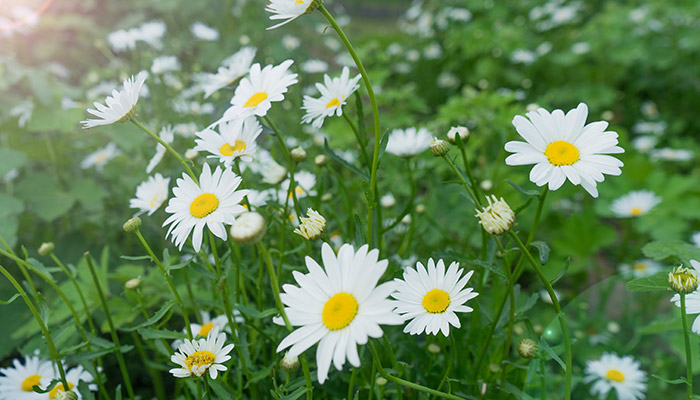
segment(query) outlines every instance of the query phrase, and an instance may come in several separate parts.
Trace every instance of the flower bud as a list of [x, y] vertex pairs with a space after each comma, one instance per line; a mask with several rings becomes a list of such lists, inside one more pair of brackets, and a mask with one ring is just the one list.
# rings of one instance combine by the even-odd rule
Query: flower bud
[[198, 151], [192, 148], [191, 149], [187, 149], [184, 155], [186, 159], [191, 160], [192, 160], [198, 157]]
[[324, 193], [321, 197], [321, 201], [323, 202], [327, 202], [331, 200], [332, 198], [332, 194], [330, 193]]
[[528, 338], [524, 338], [526, 339], [521, 340], [517, 347], [518, 352], [520, 356], [526, 359], [529, 359], [533, 357], [537, 351], [537, 343], [532, 340]]
[[139, 287], [141, 282], [141, 279], [139, 278], [135, 278], [128, 280], [125, 284], [125, 288], [131, 290], [133, 290]]
[[297, 147], [291, 150], [291, 156], [294, 161], [298, 163], [303, 161], [307, 159], [307, 154], [304, 149], [300, 146]]
[[394, 197], [391, 193], [388, 193], [380, 198], [380, 205], [384, 208], [388, 208], [393, 207], [396, 203], [396, 201]]
[[123, 227], [124, 231], [129, 232], [133, 232], [137, 230], [141, 225], [142, 221], [139, 217], [134, 217], [124, 222]]
[[300, 364], [298, 357], [289, 357], [289, 353], [285, 351], [285, 354], [280, 363], [281, 368], [288, 372], [292, 372], [299, 368]]
[[441, 348], [436, 344], [429, 344], [427, 348], [428, 352], [435, 354], [439, 353], [441, 350]]
[[375, 383], [379, 386], [383, 386], [387, 384], [388, 383], [387, 379], [381, 376], [380, 376], [375, 379]]
[[324, 217], [314, 210], [308, 207], [307, 212], [308, 218], [300, 218], [301, 222], [300, 226], [293, 232], [309, 240], [315, 240], [321, 237], [325, 231], [326, 227], [326, 221]]
[[493, 195], [489, 198], [487, 195], [488, 206], [481, 211], [477, 210], [476, 216], [481, 220], [479, 222], [487, 232], [493, 235], [501, 235], [507, 233], [511, 228], [515, 220], [515, 214], [508, 205], [502, 198], [499, 200]]
[[55, 246], [53, 242], [45, 242], [43, 243], [42, 243], [38, 250], [38, 254], [44, 256], [49, 254], [53, 252]]
[[417, 214], [423, 214], [426, 210], [426, 206], [423, 204], [418, 204], [415, 208]]
[[456, 136], [458, 135], [463, 143], [466, 143], [469, 137], [470, 133], [469, 128], [462, 126], [455, 127], [451, 127], [447, 134], [448, 140], [451, 144], [456, 144]]
[[430, 150], [434, 157], [439, 157], [443, 156], [447, 154], [450, 148], [450, 144], [444, 140], [433, 138], [430, 143]]
[[[60, 400], [78, 400], [78, 395], [74, 392], [72, 390], [67, 392], [64, 392], [60, 390], [58, 390], [55, 396], [55, 399]], [[61, 384], [59, 383], [59, 385], [63, 385]]]
[[315, 164], [320, 167], [324, 166], [327, 162], [328, 161], [328, 157], [325, 155], [321, 154], [321, 155], [316, 156], [314, 160]]
[[694, 271], [687, 268], [682, 265], [677, 266], [668, 274], [668, 283], [672, 290], [680, 294], [685, 294], [693, 292], [698, 288], [698, 278]]
[[233, 240], [238, 243], [245, 244], [253, 244], [260, 240], [264, 234], [266, 223], [264, 217], [260, 214], [256, 212], [247, 212], [237, 217], [230, 229], [230, 233]]

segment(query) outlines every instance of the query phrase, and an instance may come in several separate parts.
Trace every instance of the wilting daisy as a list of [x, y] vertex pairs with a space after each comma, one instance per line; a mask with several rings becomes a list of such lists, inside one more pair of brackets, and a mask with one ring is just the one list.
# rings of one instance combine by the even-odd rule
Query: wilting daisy
[[452, 262], [446, 272], [443, 260], [438, 260], [437, 265], [432, 258], [428, 260], [427, 271], [423, 264], [418, 262], [415, 269], [410, 267], [405, 269], [403, 275], [403, 280], [395, 279], [397, 285], [396, 292], [391, 295], [397, 300], [395, 310], [405, 321], [411, 320], [404, 328], [404, 332], [414, 335], [424, 333], [436, 335], [440, 332], [449, 337], [449, 329], [450, 325], [460, 329], [461, 324], [456, 314], [458, 312], [472, 312], [472, 308], [464, 305], [467, 301], [479, 295], [470, 288], [464, 288], [473, 274], [471, 270], [462, 277], [463, 270], [459, 268], [459, 263]]
[[147, 212], [150, 217], [165, 201], [168, 197], [168, 191], [170, 178], [164, 178], [160, 173], [156, 173], [155, 175], [148, 178], [148, 180], [143, 182], [137, 187], [135, 197], [130, 200], [130, 208], [136, 208], [140, 210], [139, 213], [143, 213]]
[[172, 235], [172, 239], [176, 246], [181, 250], [190, 233], [193, 232], [192, 240], [194, 251], [199, 252], [202, 243], [203, 233], [205, 225], [217, 237], [226, 240], [227, 236], [224, 224], [233, 224], [236, 216], [246, 211], [244, 207], [239, 204], [248, 191], [244, 190], [236, 190], [242, 180], [228, 168], [223, 170], [219, 167], [212, 173], [209, 165], [205, 163], [197, 185], [189, 175], [183, 173], [183, 177], [177, 179], [177, 185], [173, 190], [174, 197], [171, 198], [165, 211], [172, 214], [164, 223], [163, 226], [171, 224], [165, 237]]
[[379, 251], [375, 249], [369, 251], [367, 244], [356, 250], [349, 244], [343, 245], [336, 256], [329, 244], [323, 243], [322, 250], [323, 268], [310, 257], [306, 257], [306, 264], [310, 273], [292, 272], [299, 287], [285, 283], [281, 297], [282, 301], [286, 306], [285, 310], [292, 325], [300, 327], [283, 339], [277, 348], [277, 353], [289, 347], [289, 357], [297, 356], [319, 341], [316, 357], [318, 370], [317, 375], [320, 384], [327, 380], [331, 359], [337, 370], [341, 371], [346, 359], [355, 367], [361, 366], [356, 344], [365, 344], [369, 337], [377, 338], [383, 335], [380, 325], [401, 325], [401, 318], [392, 312], [392, 301], [386, 297], [394, 291], [394, 282], [388, 282], [377, 286], [378, 281], [388, 266], [388, 260], [378, 260]]
[[207, 158], [215, 158], [224, 163], [226, 167], [230, 167], [234, 160], [239, 158], [244, 161], [248, 162], [252, 161], [252, 154], [254, 154], [257, 147], [255, 141], [262, 131], [262, 127], [254, 116], [243, 119], [239, 119], [229, 122], [223, 123], [218, 126], [220, 134], [209, 128], [195, 134], [199, 139], [194, 140], [197, 144], [194, 149], [200, 151], [206, 151], [212, 154]]
[[418, 130], [412, 127], [404, 130], [400, 129], [393, 130], [389, 137], [386, 149], [387, 152], [402, 157], [411, 157], [427, 150], [430, 146], [430, 141], [433, 136], [427, 129], [423, 128]]
[[519, 115], [513, 119], [513, 124], [520, 135], [527, 142], [513, 141], [506, 143], [505, 150], [514, 153], [505, 160], [507, 165], [522, 165], [535, 164], [530, 173], [530, 180], [539, 186], [548, 184], [550, 190], [558, 190], [567, 179], [575, 185], [580, 185], [594, 197], [598, 197], [597, 183], [604, 180], [603, 174], [620, 175], [623, 164], [620, 160], [602, 153], [623, 153], [624, 151], [618, 144], [617, 133], [607, 130], [608, 122], [600, 121], [584, 124], [588, 114], [587, 104], [580, 103], [578, 107], [570, 111], [565, 115], [562, 110], [557, 109], [550, 113], [543, 108], [526, 113], [529, 120]]
[[178, 348], [178, 352], [171, 356], [171, 361], [181, 366], [181, 368], [174, 368], [169, 371], [176, 377], [181, 378], [193, 376], [202, 377], [208, 370], [211, 379], [216, 379], [219, 371], [226, 371], [227, 367], [222, 364], [232, 358], [227, 354], [234, 348], [233, 343], [225, 346], [226, 338], [226, 333], [219, 333], [219, 328], [215, 326], [210, 330], [205, 339], [193, 340], [187, 340]]
[[661, 270], [661, 265], [657, 262], [653, 260], [649, 259], [643, 259], [636, 261], [632, 264], [622, 264], [619, 268], [621, 273], [633, 276], [637, 278], [644, 276], [651, 275]]
[[257, 51], [255, 47], [244, 47], [230, 57], [224, 60], [218, 69], [216, 74], [204, 73], [199, 76], [199, 84], [205, 93], [205, 98], [207, 98], [215, 92], [224, 87], [231, 85], [236, 82], [248, 73], [254, 58]]
[[618, 217], [635, 217], [643, 215], [649, 212], [654, 207], [661, 202], [661, 198], [655, 195], [653, 192], [645, 190], [640, 190], [638, 191], [633, 191], [613, 201], [611, 205], [611, 211]]
[[[297, 171], [294, 176], [295, 186], [294, 190], [297, 198], [298, 199], [311, 195], [312, 196], [316, 195], [316, 191], [312, 190], [312, 189], [316, 182], [316, 178], [312, 173], [305, 171]], [[288, 179], [280, 184], [281, 189], [278, 194], [278, 201], [283, 204], [288, 200], [292, 202], [292, 194], [289, 190], [290, 186], [290, 180]]]
[[326, 225], [326, 219], [318, 212], [308, 207], [307, 212], [308, 218], [300, 217], [301, 222], [299, 227], [294, 230], [294, 232], [308, 240], [314, 240], [320, 238], [325, 233]]
[[284, 100], [284, 95], [292, 84], [297, 83], [297, 74], [289, 72], [289, 67], [293, 64], [293, 60], [287, 60], [276, 66], [268, 65], [262, 68], [259, 63], [254, 64], [250, 69], [249, 76], [241, 80], [231, 100], [231, 107], [225, 111], [221, 119], [216, 124], [236, 119], [254, 115], [261, 116], [265, 116], [270, 108], [273, 102], [278, 102]]
[[102, 171], [104, 167], [108, 161], [121, 154], [121, 152], [115, 143], [111, 142], [108, 145], [89, 154], [80, 164], [82, 169], [86, 169], [88, 168], [95, 167], [98, 171]]
[[[160, 162], [164, 156], [167, 149], [162, 144], [158, 143], [156, 147], [156, 152], [147, 165], [146, 169], [146, 173], [150, 173]], [[174, 131], [170, 125], [165, 125], [161, 130], [159, 134], [160, 139], [169, 145], [172, 145], [174, 138]]]
[[319, 83], [315, 84], [321, 95], [320, 99], [309, 96], [304, 97], [303, 108], [306, 112], [302, 119], [303, 123], [311, 123], [316, 128], [320, 128], [323, 124], [325, 118], [335, 115], [342, 116], [342, 108], [346, 103], [346, 99], [355, 91], [359, 88], [358, 80], [362, 77], [359, 74], [352, 78], [349, 75], [349, 68], [344, 67], [340, 77], [332, 78], [326, 74], [324, 77], [324, 84]]
[[139, 98], [139, 93], [146, 79], [146, 74], [139, 74], [135, 77], [132, 77], [124, 81], [122, 90], [118, 90], [114, 89], [111, 96], [108, 96], [105, 101], [106, 106], [98, 102], [94, 102], [96, 109], [88, 109], [87, 112], [99, 118], [81, 121], [84, 129], [91, 128], [96, 126], [127, 122], [132, 117], [136, 110], [136, 104]]
[[316, 7], [319, 0], [297, 0], [293, 1], [289, 0], [270, 0], [270, 2], [265, 9], [272, 14], [270, 17], [271, 20], [286, 20], [271, 27], [267, 28], [268, 30], [277, 28], [290, 22], [302, 15], [313, 11]]
[[600, 359], [588, 361], [585, 370], [586, 375], [584, 382], [589, 383], [594, 382], [590, 391], [591, 395], [598, 395], [600, 399], [605, 399], [612, 388], [616, 391], [618, 400], [636, 400], [645, 398], [647, 376], [645, 372], [640, 369], [640, 363], [631, 356], [620, 357], [613, 353], [604, 353]]
[[51, 361], [41, 359], [38, 355], [33, 356], [25, 356], [24, 363], [19, 359], [12, 360], [12, 367], [0, 368], [0, 399], [25, 400], [38, 399], [42, 396], [33, 391], [32, 387], [35, 385], [45, 388], [56, 376], [53, 366]]
[[[686, 314], [700, 314], [700, 290], [697, 290], [685, 295], [686, 309]], [[694, 260], [690, 260], [691, 266], [688, 270], [688, 273], [693, 274], [696, 278], [700, 278], [700, 262]], [[700, 334], [700, 316], [698, 316], [692, 324], [691, 331], [697, 334]], [[680, 294], [675, 294], [670, 301], [674, 303], [676, 307], [680, 307]]]
[[[93, 383], [94, 377], [80, 365], [79, 365], [67, 371], [66, 372], [66, 380], [68, 384], [68, 391], [72, 391], [77, 394], [78, 399], [82, 399], [82, 394], [76, 390], [72, 390], [77, 387], [80, 381], [88, 382], [88, 389], [91, 391], [98, 391], [98, 386]], [[62, 383], [58, 383], [49, 393], [48, 399], [55, 399], [59, 398], [59, 393], [64, 393], [66, 389]]]

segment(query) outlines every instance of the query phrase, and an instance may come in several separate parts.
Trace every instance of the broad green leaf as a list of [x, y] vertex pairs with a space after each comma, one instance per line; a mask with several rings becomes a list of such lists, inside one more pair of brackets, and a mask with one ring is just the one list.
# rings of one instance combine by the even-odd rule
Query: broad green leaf
[[695, 260], [700, 260], [700, 248], [690, 244], [680, 241], [670, 241], [662, 240], [652, 242], [643, 247], [642, 251], [645, 256], [658, 260], [663, 260], [672, 257], [676, 257], [682, 261]]
[[652, 275], [637, 278], [627, 282], [627, 289], [631, 291], [658, 291], [662, 290], [664, 291], [669, 290], [668, 281], [668, 272], [661, 271], [656, 273]]
[[17, 215], [21, 213], [24, 209], [24, 205], [20, 200], [16, 198], [0, 192], [0, 218], [4, 218], [11, 215]]
[[187, 337], [184, 333], [163, 329], [143, 328], [138, 329], [138, 333], [146, 339], [183, 339]]
[[0, 148], [0, 160], [3, 160], [0, 163], [0, 176], [4, 177], [10, 170], [22, 167], [29, 161], [28, 157], [22, 152], [17, 150], [6, 148]]
[[175, 300], [170, 300], [164, 304], [156, 313], [147, 320], [140, 324], [134, 327], [120, 328], [121, 331], [129, 332], [137, 330], [152, 325], [156, 323], [162, 319], [165, 314], [169, 311], [172, 306], [176, 303]]

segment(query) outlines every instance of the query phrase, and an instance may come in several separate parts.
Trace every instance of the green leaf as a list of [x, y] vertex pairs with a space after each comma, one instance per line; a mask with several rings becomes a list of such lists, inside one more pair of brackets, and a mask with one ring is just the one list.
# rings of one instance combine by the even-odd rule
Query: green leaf
[[369, 181], [370, 179], [366, 172], [361, 171], [360, 169], [349, 163], [341, 157], [332, 151], [328, 144], [328, 140], [324, 138], [324, 147], [326, 151], [331, 157], [337, 161], [346, 168], [360, 176], [363, 180]]
[[296, 400], [303, 396], [304, 394], [313, 389], [308, 389], [304, 386], [302, 386], [290, 394], [280, 398], [280, 400]]
[[37, 385], [33, 385], [33, 387], [32, 388], [34, 392], [39, 393], [49, 393], [56, 385], [60, 383], [60, 379], [53, 379], [45, 389], [40, 389], [42, 388]]
[[169, 300], [152, 316], [149, 319], [135, 327], [123, 328], [119, 329], [122, 331], [129, 332], [133, 331], [152, 325], [156, 323], [169, 311], [172, 306], [176, 303], [175, 300]]
[[119, 384], [115, 389], [115, 400], [122, 400], [121, 384]]
[[506, 178], [506, 182], [507, 182], [511, 185], [517, 190], [527, 196], [539, 197], [540, 196], [540, 192], [536, 190], [527, 190], [523, 188], [515, 183], [507, 179]]
[[530, 246], [534, 247], [538, 250], [539, 254], [539, 260], [542, 265], [546, 264], [549, 258], [550, 248], [545, 242], [539, 241], [535, 241], [530, 243]]
[[0, 300], [0, 305], [7, 305], [12, 303], [16, 298], [20, 297], [20, 294], [18, 293], [17, 293], [11, 297], [11, 298], [6, 301], [4, 301]]
[[208, 381], [207, 383], [219, 399], [232, 399], [236, 397], [234, 393], [231, 392], [223, 385], [217, 380], [210, 379], [205, 376]]
[[95, 359], [114, 352], [117, 351], [121, 352], [123, 354], [127, 353], [135, 347], [131, 345], [122, 345], [118, 350], [114, 346], [109, 348], [88, 352], [83, 352], [75, 355], [71, 357], [72, 360], [77, 361], [85, 361]]
[[187, 337], [184, 333], [163, 329], [162, 330], [150, 328], [138, 328], [138, 333], [146, 339], [183, 339]]
[[550, 284], [553, 285], [561, 279], [566, 273], [569, 267], [571, 259], [571, 257], [567, 257], [565, 263], [565, 264], [561, 271], [552, 279], [551, 278]]
[[0, 176], [5, 176], [10, 170], [22, 167], [29, 161], [28, 157], [22, 152], [17, 150], [6, 148], [0, 148], [0, 160], [3, 160], [0, 164]]
[[364, 180], [361, 182], [365, 198], [367, 201], [369, 207], [371, 208], [375, 208], [376, 206], [374, 195], [372, 191], [368, 182], [368, 181]]
[[562, 370], [566, 371], [566, 366], [565, 364], [557, 354], [556, 354], [543, 337], [540, 340], [540, 344], [543, 350], [544, 349], [547, 353], [547, 354], [561, 366]]
[[69, 211], [75, 201], [72, 197], [67, 194], [60, 191], [54, 178], [46, 173], [36, 173], [27, 176], [18, 183], [16, 194], [18, 198], [25, 200], [28, 204], [28, 209], [35, 213], [46, 222], [50, 222], [63, 215]]
[[120, 258], [131, 261], [149, 260], [153, 260], [152, 259], [149, 255], [139, 256], [131, 256], [121, 255]]
[[40, 273], [47, 278], [55, 282], [55, 281], [50, 271], [38, 260], [33, 258], [30, 258], [26, 261]]
[[237, 303], [234, 306], [235, 309], [237, 309], [249, 317], [255, 319], [262, 319], [271, 317], [276, 315], [279, 313], [277, 309], [273, 308], [268, 309], [261, 311], [245, 305]]
[[668, 384], [679, 384], [683, 383], [687, 384], [687, 381], [685, 377], [682, 377], [675, 379], [670, 380], [654, 374], [651, 374], [652, 377], [664, 382]]
[[652, 242], [643, 247], [642, 251], [645, 256], [658, 260], [663, 260], [674, 256], [684, 262], [691, 260], [700, 260], [700, 248], [690, 244], [681, 241], [669, 240], [661, 240]]
[[354, 214], [355, 230], [355, 245], [360, 246], [367, 243], [365, 235], [365, 229], [362, 223], [361, 219], [357, 213]]
[[78, 390], [81, 395], [83, 400], [95, 400], [95, 397], [93, 393], [89, 388], [89, 384], [86, 382], [81, 380], [78, 385]]
[[642, 277], [631, 280], [627, 282], [627, 290], [632, 291], [662, 291], [669, 290], [668, 281], [668, 272], [661, 271], [656, 273], [652, 275]]
[[86, 210], [98, 210], [102, 208], [103, 203], [103, 199], [107, 197], [108, 193], [98, 183], [93, 180], [85, 178], [81, 178], [72, 182], [68, 193], [73, 199], [81, 204]]
[[383, 156], [386, 150], [388, 144], [389, 136], [388, 130], [386, 130], [382, 136], [380, 141], [379, 152], [379, 158], [380, 160]]
[[24, 209], [24, 205], [19, 199], [0, 192], [0, 218], [4, 218], [11, 215], [19, 215]]

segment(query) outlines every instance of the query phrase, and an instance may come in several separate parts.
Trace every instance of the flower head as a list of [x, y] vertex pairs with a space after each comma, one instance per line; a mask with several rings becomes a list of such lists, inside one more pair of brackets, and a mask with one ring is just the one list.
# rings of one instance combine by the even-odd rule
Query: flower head
[[205, 163], [199, 179], [199, 185], [188, 175], [183, 173], [183, 177], [177, 179], [177, 185], [173, 190], [174, 197], [171, 198], [165, 211], [172, 214], [164, 223], [163, 226], [170, 225], [166, 237], [171, 235], [176, 246], [181, 250], [190, 233], [193, 232], [192, 243], [196, 253], [200, 250], [205, 226], [216, 236], [225, 241], [227, 236], [225, 224], [232, 224], [237, 216], [246, 211], [244, 207], [239, 204], [248, 191], [244, 190], [236, 190], [242, 180], [228, 168], [223, 170], [219, 167], [212, 173], [209, 165]]
[[681, 294], [693, 293], [698, 287], [698, 283], [699, 277], [696, 269], [697, 263], [691, 265], [694, 268], [687, 268], [682, 265], [674, 268], [668, 275], [668, 283], [672, 290]]
[[510, 230], [515, 220], [515, 214], [502, 197], [499, 201], [493, 194], [491, 197], [486, 196], [489, 205], [481, 211], [477, 210], [476, 216], [481, 220], [479, 222], [487, 232], [493, 235], [502, 235]]
[[270, 0], [270, 2], [265, 9], [272, 14], [270, 17], [271, 20], [284, 20], [284, 21], [268, 28], [268, 30], [273, 29], [286, 24], [306, 13], [310, 13], [318, 6], [319, 0]]
[[218, 158], [226, 167], [230, 167], [234, 160], [240, 159], [249, 163], [253, 159], [257, 146], [255, 141], [262, 131], [262, 127], [255, 117], [250, 117], [220, 124], [218, 133], [213, 130], [208, 128], [203, 131], [195, 133], [198, 138], [194, 141], [198, 144], [194, 149], [200, 151], [206, 151], [212, 154], [207, 158]]
[[614, 389], [619, 399], [630, 400], [645, 399], [646, 383], [647, 377], [645, 372], [640, 369], [640, 363], [631, 356], [620, 357], [613, 353], [604, 353], [600, 359], [588, 361], [585, 371], [586, 375], [584, 382], [589, 383], [594, 382], [589, 392], [593, 395], [598, 395], [600, 399], [605, 399], [610, 391]]
[[646, 214], [654, 207], [661, 202], [661, 198], [650, 191], [644, 190], [640, 190], [638, 191], [633, 191], [615, 200], [611, 205], [612, 212], [618, 217], [637, 217]]
[[176, 377], [181, 378], [193, 376], [201, 377], [208, 371], [211, 379], [216, 379], [219, 371], [226, 371], [227, 367], [222, 364], [232, 358], [228, 355], [235, 345], [231, 344], [224, 346], [226, 339], [226, 333], [219, 333], [219, 328], [215, 326], [208, 333], [205, 339], [193, 340], [186, 340], [178, 347], [178, 351], [171, 356], [171, 361], [180, 365], [180, 368], [174, 368], [169, 371]]
[[0, 399], [30, 400], [39, 398], [39, 395], [33, 391], [33, 386], [46, 387], [55, 377], [55, 372], [51, 361], [45, 360], [36, 355], [34, 356], [25, 356], [24, 363], [19, 359], [13, 359], [11, 367], [0, 368]]
[[135, 198], [130, 199], [130, 208], [134, 208], [139, 209], [140, 213], [147, 212], [150, 217], [168, 198], [168, 193], [170, 178], [164, 178], [160, 173], [156, 173], [154, 176], [150, 176], [147, 180], [141, 183], [136, 189]]
[[244, 47], [234, 54], [222, 62], [222, 66], [219, 67], [216, 74], [206, 73], [199, 75], [199, 84], [205, 93], [205, 98], [207, 98], [220, 89], [230, 85], [236, 82], [246, 75], [249, 71], [257, 50], [255, 47]]
[[[680, 289], [687, 293], [685, 297], [686, 309], [687, 314], [700, 314], [700, 291], [693, 289], [693, 286], [697, 287], [698, 281], [700, 278], [700, 264], [695, 260], [690, 260], [691, 267], [679, 271], [679, 267], [670, 273], [678, 275], [671, 280], [671, 275], [669, 275], [669, 283], [675, 291], [681, 292]], [[693, 323], [691, 327], [691, 331], [700, 335], [700, 315]], [[676, 307], [680, 307], [680, 295], [676, 294], [670, 299]]]
[[604, 180], [603, 174], [620, 175], [623, 164], [620, 160], [602, 153], [623, 153], [624, 151], [618, 144], [617, 133], [607, 130], [608, 122], [600, 121], [584, 124], [588, 114], [587, 104], [581, 103], [577, 108], [570, 111], [565, 115], [562, 110], [557, 109], [550, 113], [543, 108], [526, 113], [529, 120], [519, 115], [513, 119], [513, 123], [520, 136], [527, 142], [513, 141], [506, 143], [505, 150], [514, 153], [506, 158], [506, 165], [524, 165], [535, 164], [530, 173], [530, 180], [539, 186], [548, 184], [550, 190], [558, 190], [567, 179], [575, 185], [580, 185], [594, 197], [598, 197], [597, 183]]
[[[377, 285], [379, 279], [388, 266], [388, 260], [378, 260], [379, 251], [375, 249], [370, 251], [367, 244], [356, 250], [350, 244], [344, 244], [336, 255], [328, 243], [323, 243], [322, 250], [323, 268], [311, 258], [306, 256], [306, 263], [309, 273], [292, 272], [299, 286], [284, 284], [281, 299], [286, 306], [285, 311], [292, 325], [300, 327], [284, 338], [277, 348], [277, 353], [289, 347], [288, 357], [298, 356], [314, 344], [319, 343], [316, 354], [318, 382], [322, 384], [327, 379], [331, 361], [341, 371], [346, 359], [355, 367], [361, 366], [356, 344], [365, 344], [369, 337], [377, 338], [383, 335], [380, 325], [401, 325], [401, 318], [392, 312], [393, 305], [387, 296], [394, 291], [394, 282], [389, 282]], [[282, 322], [276, 319], [277, 324]]]
[[324, 234], [326, 227], [326, 219], [316, 211], [308, 207], [307, 212], [308, 218], [300, 217], [301, 225], [293, 232], [309, 240], [315, 240], [319, 238]]
[[393, 130], [389, 137], [386, 149], [387, 152], [402, 157], [411, 157], [426, 150], [430, 147], [430, 141], [433, 136], [427, 129], [423, 128], [418, 130], [412, 127], [404, 130], [398, 129]]
[[404, 328], [404, 332], [414, 335], [424, 333], [435, 335], [439, 332], [448, 337], [450, 325], [460, 329], [461, 324], [456, 314], [460, 312], [464, 313], [474, 311], [471, 307], [464, 305], [467, 301], [478, 296], [471, 288], [464, 288], [473, 274], [473, 270], [462, 276], [464, 270], [459, 268], [459, 263], [452, 262], [446, 272], [444, 261], [439, 259], [436, 264], [431, 257], [428, 261], [427, 270], [422, 263], [418, 262], [415, 269], [410, 267], [404, 269], [403, 280], [395, 279], [397, 290], [391, 297], [397, 298], [395, 312], [401, 315], [404, 320], [411, 320]]
[[303, 108], [306, 112], [302, 119], [302, 123], [311, 123], [314, 128], [321, 128], [326, 117], [335, 116], [342, 116], [342, 108], [346, 103], [347, 98], [359, 88], [358, 80], [362, 77], [359, 74], [352, 78], [349, 77], [350, 72], [348, 67], [344, 67], [340, 77], [332, 78], [326, 74], [324, 77], [324, 84], [319, 83], [315, 84], [321, 95], [318, 99], [310, 96], [304, 96]]
[[251, 244], [256, 242], [263, 236], [266, 226], [265, 218], [260, 214], [256, 212], [246, 212], [236, 219], [236, 220], [230, 229], [231, 238], [238, 243], [245, 244]]
[[639, 277], [650, 275], [655, 273], [661, 270], [661, 265], [657, 262], [653, 260], [649, 259], [641, 259], [643, 260], [638, 260], [631, 264], [624, 264], [620, 265], [620, 272], [627, 275], [631, 275], [638, 278]]
[[456, 139], [458, 135], [462, 142], [466, 142], [469, 137], [470, 133], [469, 128], [462, 126], [458, 126], [456, 127], [451, 127], [447, 134], [448, 139], [451, 143], [456, 144]]
[[101, 172], [106, 164], [111, 160], [122, 153], [119, 149], [115, 143], [111, 142], [104, 147], [95, 151], [95, 152], [89, 154], [80, 164], [81, 168], [86, 169], [92, 167], [96, 169]]
[[113, 90], [112, 95], [107, 97], [105, 101], [106, 106], [97, 102], [93, 103], [96, 109], [88, 109], [87, 112], [99, 118], [81, 121], [84, 129], [102, 125], [107, 125], [126, 122], [132, 118], [136, 111], [136, 104], [139, 98], [139, 93], [146, 79], [146, 74], [139, 74], [135, 77], [132, 77], [124, 81], [122, 90]]

